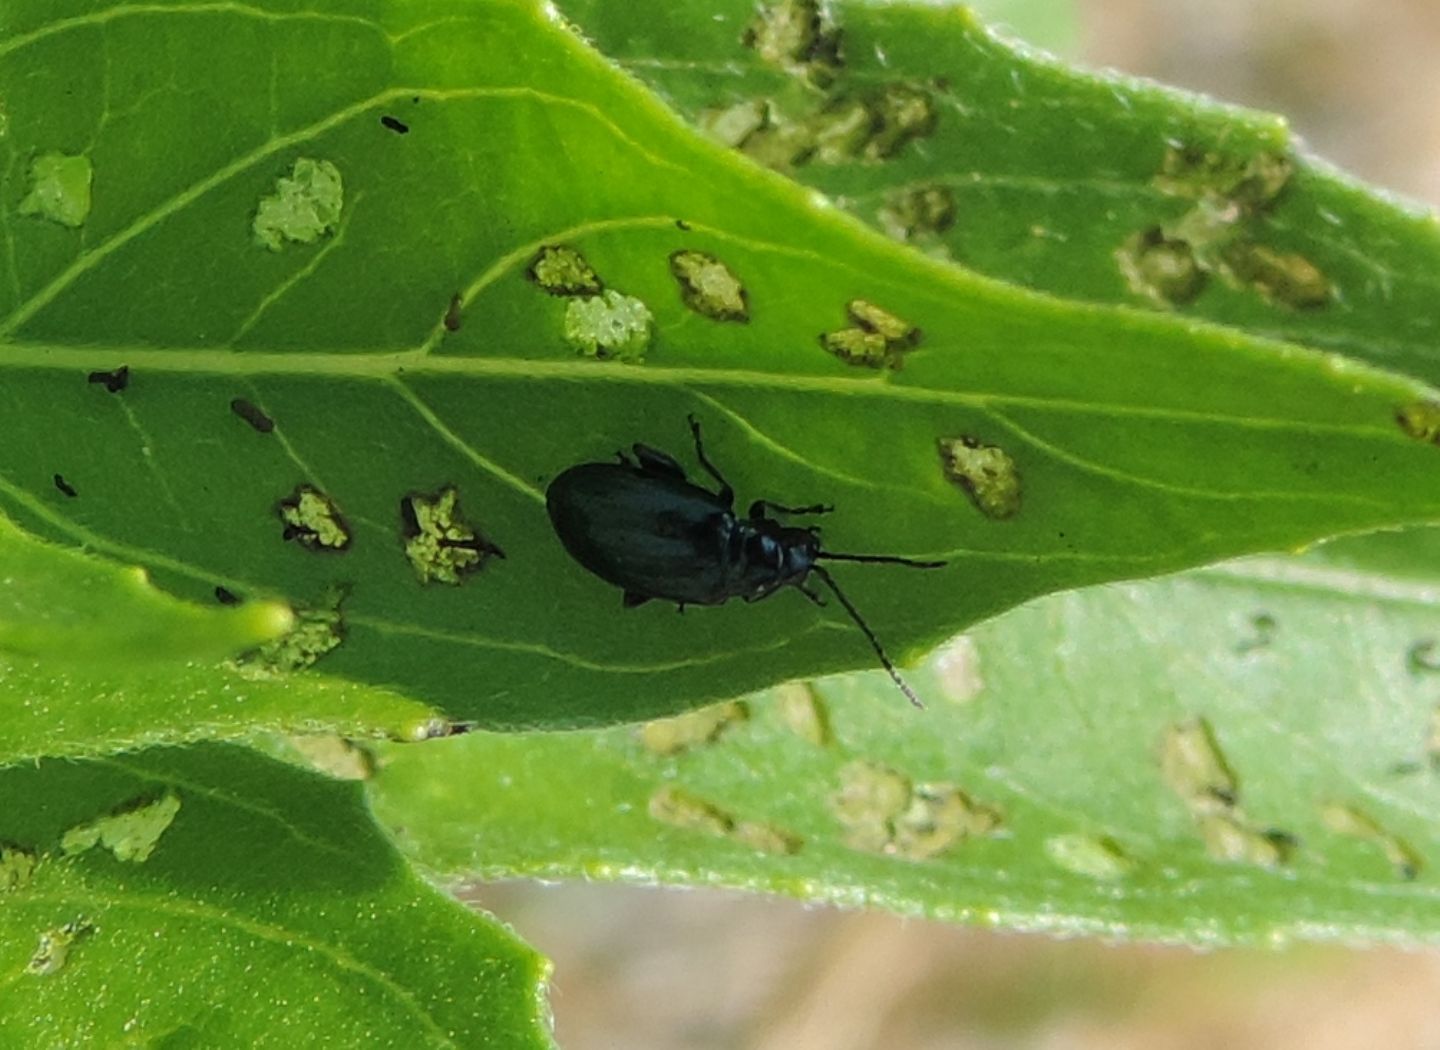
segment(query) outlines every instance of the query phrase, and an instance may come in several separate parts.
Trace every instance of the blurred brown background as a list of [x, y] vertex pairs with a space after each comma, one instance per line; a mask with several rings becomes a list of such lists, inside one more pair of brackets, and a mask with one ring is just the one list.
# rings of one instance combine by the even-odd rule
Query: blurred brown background
[[[1206, 1050], [1369, 1050], [1440, 1050], [1440, 953], [1303, 948], [1209, 953], [993, 933], [718, 893], [607, 886], [513, 884], [477, 888], [471, 899], [510, 923], [556, 964], [552, 999], [559, 1043], [567, 1050]], [[1081, 0], [1061, 30], [1030, 27], [1047, 44], [1070, 38], [1067, 56], [1285, 114], [1314, 151], [1360, 177], [1433, 205], [1440, 202], [1440, 0]], [[1012, 0], [1019, 34], [1051, 0]]]

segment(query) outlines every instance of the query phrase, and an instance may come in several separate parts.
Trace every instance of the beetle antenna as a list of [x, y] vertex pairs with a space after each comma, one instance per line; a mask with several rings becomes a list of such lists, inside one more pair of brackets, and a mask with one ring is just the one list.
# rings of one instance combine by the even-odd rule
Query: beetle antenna
[[[844, 594], [829, 573], [821, 566], [813, 565], [810, 570], [817, 574], [835, 595], [855, 623], [863, 632], [892, 680], [916, 708], [924, 709], [924, 704], [904, 680], [874, 634], [855, 607]], [[910, 563], [920, 565], [924, 563]]]
[[822, 551], [816, 556], [824, 559], [871, 563], [897, 564], [917, 568], [928, 569], [944, 567], [947, 563], [943, 561], [924, 561], [894, 556], [851, 554]]

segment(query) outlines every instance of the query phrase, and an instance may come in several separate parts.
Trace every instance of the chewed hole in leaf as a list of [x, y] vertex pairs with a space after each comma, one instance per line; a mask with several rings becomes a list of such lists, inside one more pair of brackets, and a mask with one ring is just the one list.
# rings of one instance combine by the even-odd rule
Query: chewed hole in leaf
[[293, 609], [295, 623], [287, 633], [235, 659], [234, 666], [242, 675], [252, 678], [268, 678], [304, 670], [343, 643], [345, 634], [342, 606], [345, 595], [345, 588], [334, 588], [327, 594], [323, 604], [311, 607], [297, 606]]
[[1323, 272], [1304, 256], [1291, 252], [1282, 252], [1248, 240], [1239, 240], [1226, 247], [1222, 254], [1225, 272], [1234, 280], [1254, 290], [1268, 301], [1294, 309], [1315, 309], [1326, 305], [1333, 299], [1333, 288]]
[[1286, 864], [1297, 845], [1295, 838], [1284, 830], [1257, 826], [1240, 810], [1237, 778], [1227, 762], [1206, 719], [1192, 718], [1169, 726], [1162, 737], [1160, 752], [1161, 774], [1167, 786], [1180, 798], [1194, 819], [1209, 857], [1221, 863], [1245, 863], [1269, 869]]
[[1403, 406], [1396, 412], [1396, 422], [1404, 433], [1415, 440], [1440, 444], [1440, 403], [1432, 401], [1418, 401]]
[[926, 860], [942, 854], [966, 839], [991, 833], [1001, 827], [1002, 819], [998, 809], [978, 803], [963, 791], [951, 784], [917, 784], [905, 810], [895, 819], [892, 839], [886, 851], [908, 860]]
[[30, 162], [28, 192], [18, 205], [19, 214], [41, 218], [69, 228], [77, 228], [83, 225], [91, 210], [92, 198], [93, 165], [87, 156], [50, 152], [33, 157]]
[[1019, 511], [1021, 502], [1021, 481], [1014, 459], [999, 446], [987, 445], [972, 436], [939, 439], [938, 446], [943, 472], [948, 479], [961, 487], [970, 497], [975, 506], [987, 517], [999, 520], [1011, 518]]
[[26, 965], [25, 972], [33, 976], [50, 976], [63, 970], [69, 961], [71, 950], [77, 942], [95, 932], [95, 926], [85, 919], [78, 919], [62, 926], [42, 931], [36, 948]]
[[742, 821], [735, 825], [730, 836], [732, 840], [759, 852], [783, 855], [792, 855], [799, 852], [803, 846], [803, 838], [775, 825], [767, 823]]
[[1053, 835], [1045, 840], [1044, 847], [1047, 857], [1059, 867], [1073, 874], [1098, 880], [1115, 880], [1128, 875], [1135, 867], [1134, 862], [1117, 843], [1108, 837], [1084, 834]]
[[678, 250], [669, 256], [670, 269], [679, 284], [683, 301], [692, 310], [713, 320], [744, 322], [749, 319], [746, 289], [732, 271], [722, 262], [715, 257], [706, 253], [692, 250]]
[[462, 516], [457, 488], [450, 485], [434, 495], [412, 494], [401, 499], [401, 516], [404, 528], [404, 550], [420, 583], [436, 582], [458, 586], [467, 575], [480, 570], [490, 558], [505, 556], [501, 548], [478, 533]]
[[298, 158], [288, 174], [275, 180], [273, 192], [260, 199], [252, 224], [255, 243], [271, 251], [280, 251], [286, 243], [311, 244], [335, 230], [343, 208], [343, 185], [339, 169], [329, 161], [310, 158]]
[[851, 848], [867, 852], [882, 852], [889, 846], [894, 834], [894, 822], [905, 810], [909, 803], [912, 783], [901, 773], [877, 763], [862, 760], [848, 764], [840, 770], [838, 788], [829, 798], [830, 809], [844, 829], [844, 842]]
[[917, 327], [873, 303], [861, 298], [849, 301], [846, 309], [853, 326], [824, 333], [820, 338], [821, 346], [828, 352], [849, 364], [864, 367], [897, 370], [901, 367], [903, 354], [918, 344], [921, 333]]
[[980, 658], [978, 649], [971, 636], [962, 635], [950, 640], [935, 656], [933, 662], [937, 683], [946, 698], [956, 703], [967, 703], [978, 697], [984, 690], [984, 680], [980, 671]]
[[1189, 242], [1176, 238], [1167, 237], [1160, 227], [1156, 226], [1132, 235], [1116, 252], [1116, 260], [1122, 275], [1132, 291], [1166, 307], [1184, 305], [1193, 301], [1205, 287], [1207, 273], [1200, 265]]
[[567, 305], [564, 327], [565, 338], [580, 354], [602, 360], [616, 360], [626, 363], [637, 364], [643, 361], [650, 342], [652, 315], [643, 300], [607, 289], [603, 294], [584, 298], [572, 298]]
[[21, 890], [29, 885], [39, 861], [33, 852], [14, 846], [0, 846], [0, 894]]
[[1168, 787], [1195, 813], [1221, 812], [1232, 807], [1237, 803], [1238, 790], [1234, 774], [1223, 757], [1210, 726], [1204, 719], [1194, 718], [1169, 726], [1162, 737], [1160, 756], [1162, 775]]
[[1370, 843], [1380, 851], [1398, 878], [1408, 881], [1417, 878], [1423, 865], [1419, 855], [1412, 847], [1380, 825], [1374, 818], [1351, 805], [1332, 802], [1322, 806], [1321, 815], [1326, 826], [1336, 833]]
[[840, 65], [840, 34], [825, 6], [818, 0], [777, 0], [763, 6], [742, 35], [741, 42], [754, 50], [763, 61], [795, 75], [804, 77], [818, 86], [825, 86], [832, 80]]
[[73, 827], [64, 833], [60, 843], [62, 852], [70, 856], [82, 853], [98, 845], [111, 851], [118, 860], [131, 863], [142, 863], [150, 857], [164, 832], [169, 828], [181, 806], [180, 797], [173, 792], [167, 792], [160, 799], [135, 801], [111, 814], [93, 821]]
[[893, 237], [900, 240], [911, 240], [921, 236], [944, 233], [953, 226], [957, 216], [957, 206], [954, 193], [948, 186], [937, 185], [913, 187], [889, 193], [878, 217], [883, 227]]
[[866, 99], [866, 105], [872, 117], [872, 131], [863, 144], [863, 154], [868, 160], [888, 159], [897, 155], [910, 143], [933, 134], [938, 121], [937, 109], [928, 91], [911, 84], [891, 84]]
[[578, 250], [564, 245], [548, 245], [539, 250], [527, 269], [527, 276], [541, 289], [554, 296], [591, 296], [600, 293], [603, 286], [598, 276]]
[[735, 823], [729, 813], [712, 803], [673, 785], [666, 785], [652, 795], [648, 804], [648, 812], [651, 818], [661, 823], [685, 830], [700, 832], [717, 837], [728, 835]]
[[668, 718], [653, 720], [643, 725], [638, 732], [639, 739], [646, 750], [658, 755], [672, 755], [713, 742], [729, 729], [749, 719], [749, 708], [743, 701], [727, 701]]
[[794, 734], [815, 747], [827, 747], [833, 740], [833, 733], [826, 708], [812, 687], [802, 682], [790, 682], [777, 687], [775, 699], [782, 723]]
[[1210, 149], [1190, 144], [1172, 143], [1167, 149], [1153, 182], [1155, 187], [1168, 194], [1196, 199], [1208, 196], [1229, 199], [1252, 212], [1271, 206], [1289, 183], [1294, 171], [1294, 161], [1284, 153], [1263, 150], [1247, 156]]
[[759, 98], [744, 100], [725, 107], [707, 110], [700, 114], [698, 123], [702, 131], [721, 144], [733, 148], [741, 147], [755, 134], [768, 126], [771, 121], [771, 105], [769, 100]]
[[1207, 853], [1216, 862], [1249, 864], [1268, 869], [1277, 868], [1287, 863], [1296, 846], [1294, 837], [1277, 829], [1260, 829], [1251, 825], [1237, 813], [1212, 813], [1199, 818], [1199, 828]]
[[351, 543], [351, 531], [333, 501], [328, 496], [311, 486], [301, 484], [292, 494], [278, 504], [277, 513], [283, 524], [282, 538], [287, 541], [294, 541], [311, 550], [342, 551]]

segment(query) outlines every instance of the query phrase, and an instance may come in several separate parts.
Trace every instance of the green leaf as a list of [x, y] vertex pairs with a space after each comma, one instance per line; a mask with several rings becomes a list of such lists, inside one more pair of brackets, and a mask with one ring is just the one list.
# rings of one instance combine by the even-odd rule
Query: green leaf
[[1205, 944], [1312, 939], [1414, 943], [1440, 940], [1435, 874], [1440, 858], [1440, 739], [1435, 702], [1440, 664], [1436, 587], [1337, 565], [1314, 560], [1254, 559], [1180, 577], [1048, 597], [977, 628], [911, 676], [930, 707], [912, 711], [878, 673], [792, 685], [677, 721], [577, 734], [475, 735], [416, 748], [386, 747], [371, 791], [374, 809], [414, 860], [449, 879], [527, 875], [722, 885], [986, 925]]
[[166, 662], [218, 660], [270, 642], [292, 628], [294, 617], [284, 605], [273, 601], [254, 602], [232, 608], [205, 608], [175, 600], [154, 588], [141, 568], [121, 569], [97, 559], [33, 539], [4, 519], [0, 519], [0, 576], [6, 583], [0, 591], [0, 652], [10, 658], [40, 658], [58, 664], [108, 664], [111, 668]]
[[133, 748], [169, 741], [246, 737], [258, 730], [333, 730], [353, 735], [419, 739], [448, 730], [435, 709], [387, 691], [314, 674], [297, 681], [266, 666], [317, 628], [314, 613], [303, 610], [298, 623], [286, 605], [263, 600], [209, 608], [171, 598], [151, 585], [143, 569], [127, 568], [32, 538], [0, 518], [0, 748], [0, 765], [51, 755], [75, 755]]
[[353, 784], [338, 784], [234, 747], [206, 746], [0, 771], [0, 923], [4, 932], [0, 961], [0, 1030], [9, 1045], [142, 1045], [251, 1046], [274, 1040], [297, 1046], [549, 1047], [543, 992], [547, 964], [499, 925], [476, 915], [421, 883], [373, 828]]
[[[10, 409], [0, 463], [0, 506], [34, 532], [139, 564], [178, 595], [282, 598], [344, 644], [320, 652], [307, 635], [279, 656], [349, 682], [392, 688], [485, 726], [572, 726], [638, 718], [796, 676], [870, 664], [872, 654], [840, 608], [811, 608], [797, 594], [678, 617], [655, 605], [618, 616], [618, 594], [567, 559], [543, 511], [543, 486], [564, 468], [640, 441], [684, 455], [686, 413], [703, 419], [713, 456], [744, 497], [837, 504], [824, 536], [833, 549], [947, 558], [942, 573], [851, 566], [842, 582], [882, 639], [903, 655], [1038, 594], [1437, 516], [1429, 388], [1331, 356], [1252, 337], [1263, 331], [1350, 346], [1363, 283], [1348, 271], [1326, 272], [1339, 296], [1304, 312], [1284, 305], [1303, 275], [1269, 236], [1270, 208], [1319, 209], [1332, 190], [1299, 174], [1279, 190], [1265, 180], [1284, 144], [1272, 127], [1236, 123], [1223, 154], [1202, 153], [1186, 175], [1260, 224], [1208, 234], [1254, 322], [1251, 333], [1204, 327], [1187, 318], [1036, 297], [885, 241], [803, 188], [705, 140], [538, 4], [440, 0], [384, 7], [339, 0], [299, 13], [285, 3], [115, 6], [95, 0], [20, 0], [7, 7], [0, 82], [10, 128], [0, 143], [0, 368]], [[899, 70], [929, 54], [926, 77], [950, 77], [946, 105], [1006, 130], [1049, 97], [1075, 100], [1047, 153], [1125, 159], [1140, 184], [1154, 179], [1177, 128], [1218, 150], [1219, 116], [1157, 91], [1078, 80], [1000, 49], [961, 14], [844, 9], [856, 75], [881, 34]], [[882, 123], [854, 140], [839, 126], [827, 141], [898, 173], [921, 148], [932, 91], [910, 75], [853, 116]], [[546, 250], [570, 250], [605, 288], [601, 300], [581, 303]], [[710, 39], [709, 22], [671, 4], [646, 32]], [[1137, 114], [1091, 139], [1077, 134], [1102, 97]], [[1133, 232], [1164, 204], [1181, 217], [1196, 203], [1151, 192], [1122, 225]], [[1425, 316], [1429, 294], [1391, 303], [1394, 330]], [[751, 8], [718, 25], [731, 52]], [[1381, 204], [1361, 202], [1378, 224], [1409, 221]], [[1118, 235], [1101, 252], [1115, 282]], [[1016, 107], [1015, 78], [1037, 93]], [[1093, 266], [1100, 240], [1077, 242]]]
[[[788, 176], [821, 192], [850, 214], [940, 259], [1016, 284], [1066, 298], [1175, 310], [1261, 335], [1332, 349], [1433, 382], [1440, 378], [1433, 306], [1440, 245], [1432, 212], [1364, 187], [1304, 152], [1281, 117], [1241, 109], [1125, 77], [1080, 72], [998, 38], [963, 6], [945, 3], [884, 3], [844, 0], [829, 6], [845, 62], [822, 92], [741, 42], [758, 9], [750, 0], [716, 0], [702, 17], [663, 0], [563, 0], [560, 6], [605, 53], [664, 97], [693, 123], [716, 132], [716, 114], [761, 103], [775, 127], [814, 126], [843, 99], [866, 98], [900, 86], [926, 89], [936, 108], [932, 131], [880, 163], [829, 149], [782, 167]], [[1223, 249], [1238, 240], [1311, 263], [1334, 292], [1332, 303], [1319, 309], [1277, 307], [1251, 269], [1227, 265]], [[1137, 235], [1157, 229], [1188, 244], [1186, 256], [1198, 262], [1193, 300], [1146, 295], [1131, 285], [1118, 258]], [[1277, 162], [1291, 172], [1264, 202], [1229, 210], [1243, 174], [1256, 161]], [[767, 161], [776, 157], [763, 132], [739, 149]], [[778, 0], [759, 10], [803, 8], [808, 0]], [[1034, 24], [1022, 9], [1013, 19], [1023, 28]], [[916, 194], [936, 193], [923, 208]]]

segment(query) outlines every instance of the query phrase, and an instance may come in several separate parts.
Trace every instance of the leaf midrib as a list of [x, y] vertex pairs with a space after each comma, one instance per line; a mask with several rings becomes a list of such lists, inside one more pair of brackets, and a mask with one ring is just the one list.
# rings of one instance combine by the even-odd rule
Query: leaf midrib
[[1217, 423], [1242, 428], [1330, 434], [1402, 442], [1389, 419], [1383, 425], [1330, 423], [1272, 416], [1240, 415], [1171, 407], [1024, 395], [992, 391], [959, 391], [917, 386], [881, 375], [852, 379], [829, 375], [647, 364], [639, 366], [579, 359], [551, 361], [530, 358], [431, 354], [419, 349], [336, 352], [289, 352], [240, 351], [198, 347], [119, 347], [10, 342], [0, 344], [0, 370], [92, 371], [129, 367], [133, 372], [250, 377], [288, 375], [382, 381], [419, 375], [580, 380], [671, 386], [704, 385], [781, 389], [846, 396], [864, 396], [952, 405], [979, 410], [1010, 407], [1108, 415], [1173, 422]]

